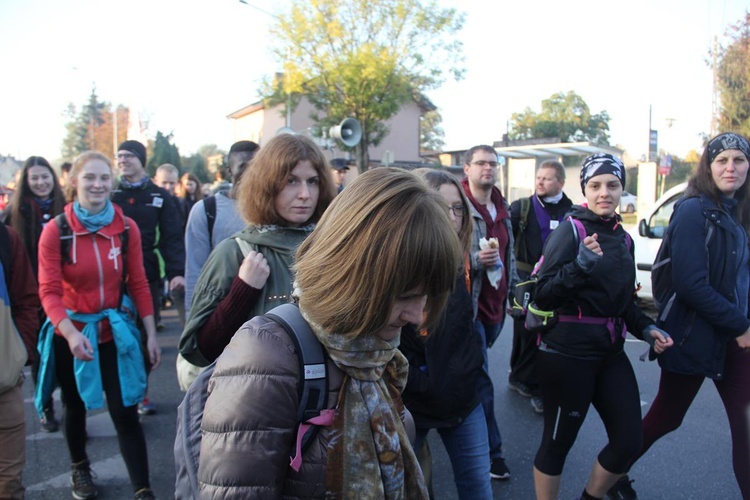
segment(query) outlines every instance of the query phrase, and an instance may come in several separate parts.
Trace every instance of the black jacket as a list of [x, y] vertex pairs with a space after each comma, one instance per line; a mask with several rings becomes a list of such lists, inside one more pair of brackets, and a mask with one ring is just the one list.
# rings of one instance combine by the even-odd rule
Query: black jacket
[[[660, 366], [669, 371], [691, 375], [701, 375], [716, 379], [723, 378], [727, 344], [750, 328], [750, 321], [735, 304], [735, 282], [739, 272], [749, 273], [748, 269], [738, 269], [738, 258], [736, 249], [741, 246], [747, 247], [747, 238], [739, 242], [734, 229], [737, 223], [732, 215], [737, 202], [730, 201], [724, 207], [704, 196], [682, 199], [676, 204], [674, 214], [667, 229], [670, 242], [672, 265], [672, 284], [676, 293], [676, 299], [668, 312], [660, 310], [660, 317], [667, 316], [660, 324], [673, 338], [674, 346], [663, 353], [659, 358]], [[713, 234], [706, 248], [705, 244], [708, 227], [706, 221], [713, 226]], [[749, 297], [740, 297], [739, 301], [747, 301]]]
[[141, 234], [144, 265], [148, 281], [152, 282], [161, 278], [159, 254], [164, 261], [166, 278], [170, 280], [176, 276], [184, 276], [184, 264], [185, 260], [184, 243], [182, 231], [182, 219], [171, 195], [165, 190], [156, 185], [149, 179], [142, 187], [132, 188], [119, 187], [112, 193], [112, 201], [121, 207], [125, 215], [133, 219], [139, 227]]
[[[521, 218], [521, 200], [516, 200], [510, 205], [511, 221], [514, 237], [518, 251], [516, 255], [516, 262], [520, 279], [524, 280], [528, 278], [530, 272], [523, 269], [522, 263], [528, 264], [530, 268], [539, 260], [542, 254], [543, 245], [541, 231], [534, 207], [533, 198], [537, 195], [532, 195], [529, 199], [529, 210], [523, 234], [520, 234]], [[540, 201], [545, 210], [553, 220], [560, 220], [572, 209], [572, 201], [563, 193], [562, 199], [557, 203], [545, 203]]]
[[400, 349], [409, 361], [409, 373], [407, 385], [402, 395], [405, 405], [413, 415], [417, 428], [440, 428], [457, 426], [478, 404], [477, 382], [483, 363], [481, 338], [473, 329], [473, 311], [471, 297], [467, 289], [464, 274], [460, 273], [452, 295], [449, 299], [443, 321], [437, 330], [424, 337], [414, 325], [408, 325], [402, 329]]
[[603, 358], [623, 351], [624, 339], [619, 333], [623, 320], [629, 331], [638, 338], [642, 338], [642, 331], [655, 322], [639, 309], [635, 302], [635, 269], [632, 244], [629, 250], [626, 241], [625, 231], [619, 223], [619, 215], [606, 222], [588, 209], [576, 206], [571, 216], [581, 221], [586, 229], [587, 236], [596, 233], [604, 256], [597, 263], [590, 274], [585, 272], [576, 261], [579, 247], [578, 238], [571, 221], [562, 222], [552, 233], [544, 246], [544, 261], [539, 273], [539, 279], [534, 291], [536, 304], [543, 310], [556, 310], [561, 314], [608, 318], [616, 318], [617, 333], [613, 339], [606, 325], [559, 322], [541, 338], [546, 346], [558, 352], [572, 356], [590, 359]]

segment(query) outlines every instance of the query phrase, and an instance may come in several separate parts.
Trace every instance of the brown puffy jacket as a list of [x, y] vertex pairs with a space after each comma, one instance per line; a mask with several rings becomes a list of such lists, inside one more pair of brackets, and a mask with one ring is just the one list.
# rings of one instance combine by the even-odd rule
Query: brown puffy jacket
[[[293, 342], [281, 326], [266, 317], [254, 317], [239, 330], [218, 360], [209, 385], [209, 394], [202, 421], [203, 434], [198, 475], [201, 498], [224, 499], [323, 498], [325, 494], [326, 447], [329, 433], [328, 428], [322, 428], [304, 455], [300, 471], [295, 473], [289, 466], [297, 430], [298, 386], [300, 377], [298, 361]], [[329, 407], [335, 406], [344, 374], [329, 361]]]

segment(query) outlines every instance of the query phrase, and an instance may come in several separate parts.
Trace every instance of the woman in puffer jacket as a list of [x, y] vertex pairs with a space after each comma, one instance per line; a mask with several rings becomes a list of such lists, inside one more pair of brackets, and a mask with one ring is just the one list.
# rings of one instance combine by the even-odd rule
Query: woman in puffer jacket
[[295, 441], [300, 370], [294, 344], [280, 326], [259, 316], [249, 321], [236, 333], [216, 363], [202, 422], [202, 436], [198, 477], [202, 498], [244, 499], [255, 498], [394, 498], [427, 499], [427, 490], [405, 428], [405, 411], [401, 396], [407, 378], [408, 362], [398, 349], [402, 327], [410, 323], [432, 326], [439, 319], [461, 263], [460, 246], [441, 197], [413, 174], [398, 169], [380, 168], [363, 173], [335, 199], [314, 230], [297, 251], [295, 270], [300, 310], [329, 356], [329, 404], [333, 411], [304, 456], [298, 472], [289, 465]]

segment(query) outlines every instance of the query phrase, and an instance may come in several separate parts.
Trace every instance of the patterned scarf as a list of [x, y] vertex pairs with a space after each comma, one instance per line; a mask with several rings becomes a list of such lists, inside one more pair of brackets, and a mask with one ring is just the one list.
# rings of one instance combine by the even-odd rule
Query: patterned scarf
[[326, 497], [338, 499], [427, 499], [428, 495], [423, 476], [401, 419], [404, 407], [400, 394], [407, 383], [408, 362], [398, 349], [400, 335], [387, 342], [370, 334], [350, 341], [340, 335], [327, 333], [310, 321], [302, 310], [306, 319], [334, 362], [346, 375], [340, 394], [327, 451]]

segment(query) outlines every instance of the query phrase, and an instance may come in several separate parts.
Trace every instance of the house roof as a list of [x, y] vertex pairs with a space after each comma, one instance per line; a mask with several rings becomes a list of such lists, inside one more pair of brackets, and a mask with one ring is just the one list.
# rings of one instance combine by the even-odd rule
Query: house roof
[[234, 119], [238, 119], [264, 108], [263, 101], [259, 101], [252, 104], [248, 105], [233, 112], [227, 115], [227, 118]]

